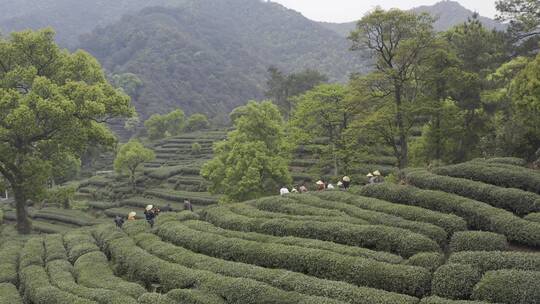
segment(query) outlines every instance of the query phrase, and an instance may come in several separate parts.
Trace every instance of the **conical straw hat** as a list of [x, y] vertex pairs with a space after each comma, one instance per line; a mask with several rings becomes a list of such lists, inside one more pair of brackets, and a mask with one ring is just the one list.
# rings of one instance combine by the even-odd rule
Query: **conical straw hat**
[[373, 174], [371, 173], [369, 173], [365, 176], [369, 177], [373, 177]]
[[324, 185], [324, 182], [320, 180], [315, 183], [318, 185]]
[[148, 205], [147, 207], [146, 205], [146, 210], [149, 211], [152, 209], [153, 209], [153, 205]]
[[379, 172], [378, 170], [372, 173], [376, 176], [380, 176], [381, 175], [380, 170]]
[[346, 176], [344, 178], [343, 176], [343, 181], [348, 182], [350, 182], [350, 177]]
[[135, 217], [136, 216], [136, 212], [131, 212], [127, 215], [130, 217]]

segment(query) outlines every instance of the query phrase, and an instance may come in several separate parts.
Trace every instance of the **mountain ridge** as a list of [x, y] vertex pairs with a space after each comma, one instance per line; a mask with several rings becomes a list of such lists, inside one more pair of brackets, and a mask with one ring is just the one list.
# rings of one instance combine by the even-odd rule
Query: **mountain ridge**
[[[445, 0], [432, 5], [425, 5], [412, 8], [410, 11], [418, 13], [426, 12], [437, 18], [433, 28], [437, 31], [445, 31], [456, 25], [465, 22], [468, 18], [472, 17], [475, 12], [466, 8], [457, 1]], [[335, 32], [344, 37], [347, 37], [351, 31], [355, 30], [357, 21], [353, 21], [351, 22], [340, 23], [324, 22], [318, 22], [323, 26]], [[495, 20], [486, 17], [480, 16], [479, 19], [487, 28], [501, 30], [505, 30], [505, 25]]]

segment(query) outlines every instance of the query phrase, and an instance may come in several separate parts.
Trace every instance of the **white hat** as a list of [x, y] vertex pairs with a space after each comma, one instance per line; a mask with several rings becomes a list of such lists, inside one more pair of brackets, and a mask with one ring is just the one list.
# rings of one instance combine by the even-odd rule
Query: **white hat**
[[135, 217], [136, 216], [136, 212], [131, 212], [127, 215], [130, 217]]
[[320, 180], [315, 183], [318, 185], [324, 185], [324, 182]]
[[331, 184], [330, 184], [326, 187], [329, 189], [335, 189], [335, 187]]
[[149, 210], [153, 209], [153, 205], [147, 205], [146, 208], [147, 211], [151, 211]]
[[381, 175], [380, 171], [376, 170], [378, 171], [374, 171], [373, 174], [376, 176], [380, 176]]
[[350, 182], [350, 177], [346, 176], [344, 176], [343, 179], [343, 181], [348, 182]]
[[373, 177], [373, 174], [371, 173], [369, 173], [365, 176], [369, 177]]
[[338, 186], [342, 186], [343, 184], [340, 180], [337, 184]]

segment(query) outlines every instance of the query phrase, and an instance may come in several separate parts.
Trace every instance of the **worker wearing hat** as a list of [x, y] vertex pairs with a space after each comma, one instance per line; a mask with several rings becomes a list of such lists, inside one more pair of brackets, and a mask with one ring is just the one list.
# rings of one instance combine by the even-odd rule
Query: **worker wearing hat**
[[380, 172], [381, 171], [377, 170], [373, 172], [374, 178], [374, 182], [377, 183], [382, 183], [384, 182], [384, 178]]
[[136, 219], [136, 212], [133, 212], [133, 211], [129, 213], [128, 216], [128, 221], [132, 221]]
[[320, 180], [316, 182], [317, 188], [318, 191], [322, 191], [325, 190], [326, 186], [325, 188], [325, 183], [321, 180]]
[[368, 183], [370, 184], [374, 184], [375, 182], [375, 178], [374, 176], [371, 172], [367, 174], [366, 176], [368, 179]]
[[153, 209], [154, 209], [153, 205], [149, 205], [147, 206], [146, 207], [144, 213], [147, 221], [150, 225], [153, 228], [155, 220], [156, 214]]
[[349, 176], [344, 176], [342, 179], [343, 186], [346, 191], [350, 186], [350, 184], [351, 180]]

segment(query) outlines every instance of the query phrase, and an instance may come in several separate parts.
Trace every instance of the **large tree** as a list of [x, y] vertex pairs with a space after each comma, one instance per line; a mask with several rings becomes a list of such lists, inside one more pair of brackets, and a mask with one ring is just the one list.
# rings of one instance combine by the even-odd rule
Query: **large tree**
[[291, 125], [298, 131], [297, 135], [301, 142], [308, 142], [316, 138], [324, 137], [328, 138], [330, 144], [329, 149], [325, 154], [331, 159], [334, 170], [333, 174], [337, 177], [340, 171], [338, 155], [338, 151], [342, 149], [342, 134], [347, 128], [354, 113], [351, 108], [347, 98], [349, 89], [345, 86], [337, 84], [323, 84], [297, 97], [296, 100], [297, 108], [291, 120]]
[[385, 105], [385, 114], [392, 113], [393, 117], [391, 135], [391, 144], [398, 160], [398, 166], [402, 168], [408, 165], [408, 129], [406, 123], [407, 108], [411, 108], [409, 104], [417, 102], [417, 84], [422, 76], [419, 72], [419, 67], [426, 59], [434, 39], [433, 23], [434, 19], [426, 14], [417, 14], [394, 9], [387, 11], [378, 8], [358, 21], [356, 30], [352, 32], [349, 38], [352, 42], [352, 50], [368, 51], [374, 56], [375, 66], [374, 76], [369, 78], [371, 91], [376, 92], [375, 96], [383, 100], [388, 100], [392, 102], [393, 106]]
[[498, 19], [502, 21], [510, 21], [510, 30], [518, 34], [518, 38], [521, 39], [540, 35], [540, 1], [536, 0], [497, 0], [496, 5], [499, 14]]
[[116, 90], [108, 83], [98, 62], [84, 50], [71, 53], [61, 49], [54, 43], [54, 32], [48, 29], [35, 32], [29, 31], [14, 33], [8, 38], [0, 38], [0, 172], [7, 181], [13, 191], [16, 203], [17, 225], [19, 233], [29, 233], [31, 229], [26, 207], [27, 201], [38, 198], [45, 188], [46, 182], [52, 175], [53, 160], [55, 155], [64, 154], [79, 157], [89, 142], [110, 145], [116, 140], [103, 123], [112, 118], [125, 116], [129, 116], [133, 113], [128, 96]]
[[214, 193], [223, 193], [228, 201], [242, 201], [256, 198], [274, 193], [284, 186], [292, 182], [288, 167], [290, 159], [290, 147], [285, 140], [284, 122], [278, 107], [268, 101], [259, 103], [252, 101], [236, 110], [232, 119], [236, 130], [229, 133], [226, 140], [219, 143], [214, 147], [214, 158], [203, 166], [201, 173], [204, 178], [211, 182], [210, 191]]

